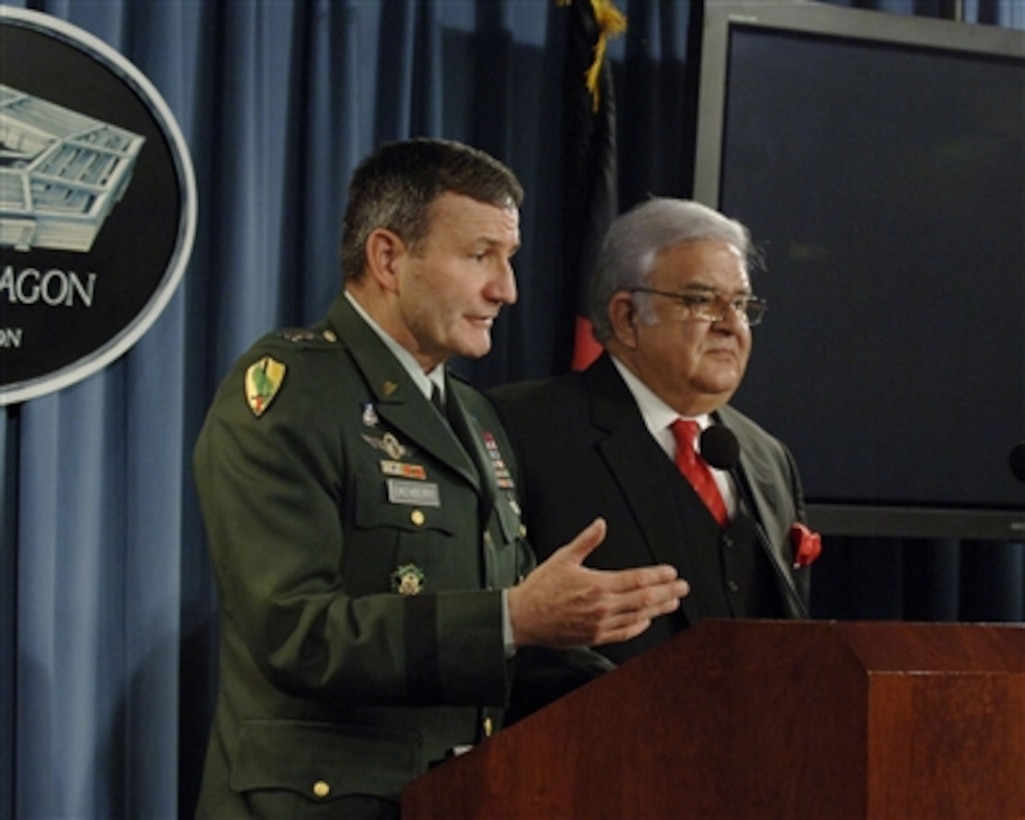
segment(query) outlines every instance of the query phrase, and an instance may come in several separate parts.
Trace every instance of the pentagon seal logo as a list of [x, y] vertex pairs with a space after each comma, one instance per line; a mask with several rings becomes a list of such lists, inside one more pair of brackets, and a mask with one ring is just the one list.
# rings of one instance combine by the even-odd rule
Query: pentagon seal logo
[[148, 79], [120, 53], [82, 29], [44, 13], [0, 5], [0, 296], [0, 405], [26, 401], [68, 386], [100, 370], [128, 351], [154, 323], [171, 299], [188, 263], [196, 230], [197, 198], [195, 180], [187, 146], [170, 110]]

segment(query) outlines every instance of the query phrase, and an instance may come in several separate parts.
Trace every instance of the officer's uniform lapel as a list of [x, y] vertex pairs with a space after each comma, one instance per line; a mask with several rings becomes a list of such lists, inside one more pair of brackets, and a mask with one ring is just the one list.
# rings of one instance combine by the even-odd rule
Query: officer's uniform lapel
[[375, 411], [382, 421], [465, 478], [478, 492], [482, 492], [479, 471], [446, 422], [415, 384], [399, 361], [394, 357], [374, 331], [353, 309], [343, 297], [334, 303], [329, 313], [329, 320], [338, 334], [343, 339], [372, 392]]
[[485, 448], [483, 431], [466, 409], [459, 397], [458, 390], [453, 387], [452, 379], [446, 379], [446, 404], [449, 422], [454, 433], [475, 464], [481, 480], [483, 499], [483, 510], [485, 521], [494, 506], [498, 491], [491, 456]]

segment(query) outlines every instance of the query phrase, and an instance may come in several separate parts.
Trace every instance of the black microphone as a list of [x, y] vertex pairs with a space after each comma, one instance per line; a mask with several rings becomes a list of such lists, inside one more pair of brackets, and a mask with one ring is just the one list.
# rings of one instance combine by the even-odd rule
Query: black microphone
[[706, 428], [700, 435], [699, 444], [700, 453], [707, 463], [717, 469], [731, 471], [735, 468], [739, 461], [740, 449], [738, 440], [729, 428], [723, 425], [714, 424]]
[[702, 457], [714, 468], [728, 471], [744, 505], [750, 512], [758, 542], [795, 608], [803, 619], [810, 619], [809, 612], [792, 579], [779, 564], [769, 542], [768, 537], [759, 519], [758, 512], [745, 476], [741, 472], [739, 468], [740, 444], [734, 433], [726, 425], [712, 424], [701, 433], [699, 440], [699, 450]]
[[1012, 472], [1019, 482], [1025, 483], [1025, 440], [1013, 446], [1009, 454], [1009, 464]]

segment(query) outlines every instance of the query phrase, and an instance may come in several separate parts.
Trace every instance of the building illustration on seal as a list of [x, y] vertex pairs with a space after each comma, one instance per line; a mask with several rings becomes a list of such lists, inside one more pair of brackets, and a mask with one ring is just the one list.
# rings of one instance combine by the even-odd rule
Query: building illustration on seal
[[144, 137], [0, 83], [0, 245], [23, 251], [43, 249], [89, 252], [107, 217], [128, 189]]

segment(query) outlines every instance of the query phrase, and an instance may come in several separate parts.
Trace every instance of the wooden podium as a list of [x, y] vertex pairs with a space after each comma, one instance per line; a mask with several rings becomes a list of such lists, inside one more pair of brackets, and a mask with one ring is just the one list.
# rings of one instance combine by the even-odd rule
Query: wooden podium
[[1025, 626], [835, 622], [706, 621], [588, 684], [411, 783], [402, 794], [402, 820], [495, 818], [745, 818], [982, 818], [1000, 820], [1025, 817]]

